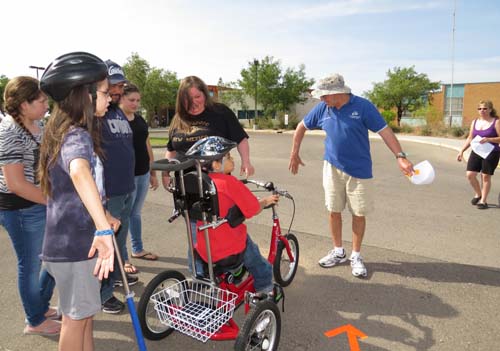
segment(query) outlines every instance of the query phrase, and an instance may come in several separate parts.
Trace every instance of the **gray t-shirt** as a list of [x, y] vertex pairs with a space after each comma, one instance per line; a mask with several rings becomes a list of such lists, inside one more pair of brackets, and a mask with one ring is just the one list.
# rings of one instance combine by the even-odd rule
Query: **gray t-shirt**
[[95, 227], [94, 223], [78, 194], [74, 186], [69, 173], [69, 166], [71, 161], [78, 158], [85, 159], [89, 162], [92, 173], [103, 202], [105, 199], [103, 173], [103, 166], [98, 156], [94, 153], [92, 140], [90, 134], [82, 128], [76, 127], [70, 130], [64, 138], [60, 152], [56, 162], [49, 170], [49, 175], [51, 186], [51, 196], [48, 201], [47, 208], [47, 218], [44, 242], [42, 252], [42, 260], [52, 262], [74, 262], [86, 260], [94, 237]]

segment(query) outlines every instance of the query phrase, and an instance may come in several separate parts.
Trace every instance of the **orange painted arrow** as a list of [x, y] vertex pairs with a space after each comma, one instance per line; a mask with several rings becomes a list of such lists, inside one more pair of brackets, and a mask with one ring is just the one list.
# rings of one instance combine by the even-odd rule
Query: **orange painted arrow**
[[325, 336], [329, 337], [334, 337], [345, 332], [348, 338], [350, 349], [352, 351], [360, 351], [358, 342], [357, 337], [363, 339], [368, 336], [350, 324], [348, 324], [325, 332]]

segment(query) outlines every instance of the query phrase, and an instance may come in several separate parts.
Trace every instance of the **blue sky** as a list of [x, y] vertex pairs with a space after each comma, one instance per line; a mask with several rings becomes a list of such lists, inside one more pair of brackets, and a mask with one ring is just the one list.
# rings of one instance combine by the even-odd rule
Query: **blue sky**
[[[100, 0], [72, 1], [53, 0], [27, 1], [17, 0], [0, 3], [3, 33], [1, 42], [0, 73], [12, 77], [16, 75], [36, 75], [29, 65], [46, 66], [56, 57], [67, 52], [81, 50], [91, 52], [104, 59], [111, 59], [121, 64], [135, 51], [154, 66], [176, 72], [179, 78], [189, 75], [198, 75], [209, 84], [216, 84], [220, 76], [225, 81], [233, 81], [239, 78], [239, 73], [249, 62], [269, 55], [281, 60], [283, 67], [296, 67], [300, 64], [305, 64], [307, 76], [317, 79], [335, 72], [341, 73], [355, 94], [361, 94], [372, 87], [372, 83], [384, 81], [388, 68], [413, 66], [420, 73], [426, 73], [431, 80], [450, 83], [452, 76], [452, 32], [454, 0], [323, 0], [253, 1], [221, 0], [217, 1], [147, 0], [104, 1]], [[500, 0], [456, 0], [454, 67], [454, 83], [500, 81]]]

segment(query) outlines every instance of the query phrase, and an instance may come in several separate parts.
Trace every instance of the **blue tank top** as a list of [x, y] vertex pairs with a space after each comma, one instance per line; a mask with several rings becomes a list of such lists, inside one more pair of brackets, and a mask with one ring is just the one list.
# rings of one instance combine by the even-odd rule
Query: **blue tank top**
[[[491, 124], [487, 129], [483, 130], [477, 130], [476, 128], [476, 124], [477, 120], [478, 119], [474, 120], [473, 137], [477, 136], [478, 135], [484, 138], [485, 137], [493, 138], [494, 137], [498, 137], [498, 135], [495, 126], [498, 119], [496, 116]], [[500, 151], [500, 147], [498, 143], [491, 143], [494, 147], [495, 152], [496, 151]]]

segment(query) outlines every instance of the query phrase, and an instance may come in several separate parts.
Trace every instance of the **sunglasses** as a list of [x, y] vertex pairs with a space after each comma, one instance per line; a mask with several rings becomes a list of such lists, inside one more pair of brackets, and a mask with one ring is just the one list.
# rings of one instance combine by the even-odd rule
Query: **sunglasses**
[[482, 107], [478, 107], [477, 110], [488, 110], [488, 108], [483, 107], [482, 109]]

